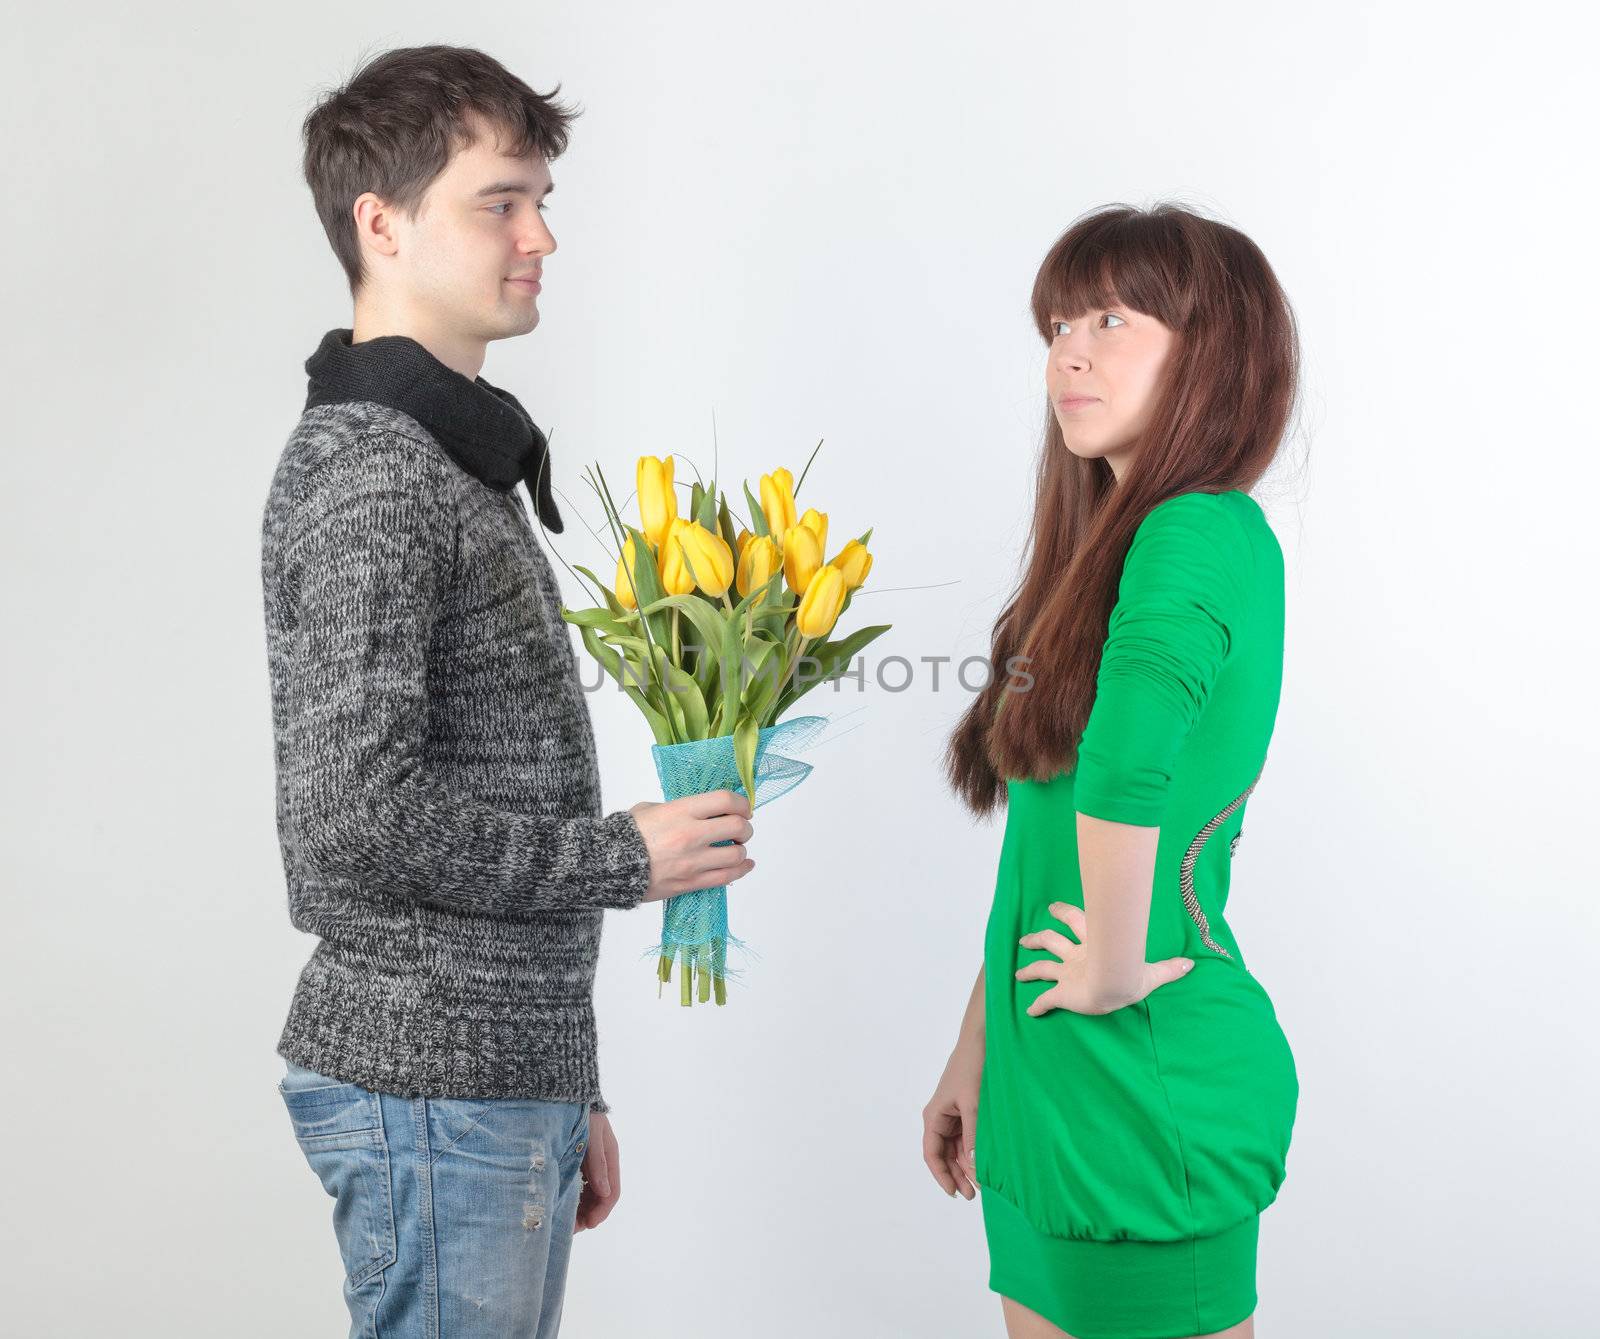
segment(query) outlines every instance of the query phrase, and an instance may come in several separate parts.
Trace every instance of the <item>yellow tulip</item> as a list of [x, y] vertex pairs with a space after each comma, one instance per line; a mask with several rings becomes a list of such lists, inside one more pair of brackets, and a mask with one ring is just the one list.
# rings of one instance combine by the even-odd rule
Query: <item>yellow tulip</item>
[[810, 582], [796, 612], [796, 627], [802, 637], [809, 639], [825, 637], [833, 628], [842, 609], [847, 592], [844, 575], [839, 569], [829, 566], [820, 569]]
[[714, 598], [724, 595], [734, 581], [735, 567], [732, 551], [723, 539], [696, 523], [680, 519], [674, 521], [668, 536], [663, 564], [663, 583], [670, 594], [687, 594], [698, 584], [700, 589]]
[[683, 551], [678, 541], [678, 533], [692, 523], [681, 518], [674, 518], [670, 524], [667, 536], [660, 548], [659, 573], [663, 590], [668, 595], [682, 595], [692, 593], [695, 582], [683, 560]]
[[795, 593], [803, 595], [822, 563], [822, 549], [814, 531], [807, 526], [797, 524], [790, 527], [783, 533], [783, 552], [784, 568], [788, 584]]
[[853, 591], [861, 586], [870, 572], [873, 560], [871, 553], [859, 541], [851, 539], [829, 564], [844, 574], [847, 588]]
[[643, 532], [652, 545], [659, 547], [669, 532], [677, 513], [676, 499], [673, 476], [674, 462], [672, 457], [661, 459], [651, 456], [642, 456], [637, 462], [636, 483]]
[[736, 561], [742, 560], [748, 545], [753, 537], [750, 531], [741, 528], [737, 535], [735, 545]]
[[799, 524], [804, 525], [813, 530], [819, 542], [819, 546], [825, 551], [828, 526], [828, 518], [826, 514], [820, 513], [812, 507], [800, 518]]
[[794, 486], [792, 475], [787, 469], [780, 468], [767, 475], [762, 475], [759, 482], [759, 500], [771, 534], [780, 537], [796, 523], [796, 507], [793, 494]]
[[771, 537], [763, 536], [750, 541], [741, 551], [737, 566], [737, 590], [740, 597], [746, 597], [754, 590], [762, 588], [782, 566], [782, 559], [777, 545]]
[[623, 555], [618, 561], [614, 592], [619, 603], [626, 609], [632, 610], [638, 606], [634, 586], [637, 581], [636, 566], [638, 554], [637, 542], [630, 534], [623, 550]]

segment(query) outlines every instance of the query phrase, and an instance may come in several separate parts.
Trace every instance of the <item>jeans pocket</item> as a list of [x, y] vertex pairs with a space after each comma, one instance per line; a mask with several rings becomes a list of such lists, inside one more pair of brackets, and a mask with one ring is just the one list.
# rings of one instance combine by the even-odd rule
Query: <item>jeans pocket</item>
[[359, 1085], [326, 1080], [301, 1069], [279, 1086], [298, 1144], [328, 1195], [334, 1199], [333, 1222], [348, 1282], [353, 1289], [395, 1261], [397, 1254], [388, 1151], [378, 1094]]
[[573, 1133], [571, 1147], [575, 1155], [581, 1159], [585, 1154], [589, 1144], [592, 1129], [589, 1110], [585, 1104], [579, 1104], [575, 1128]]

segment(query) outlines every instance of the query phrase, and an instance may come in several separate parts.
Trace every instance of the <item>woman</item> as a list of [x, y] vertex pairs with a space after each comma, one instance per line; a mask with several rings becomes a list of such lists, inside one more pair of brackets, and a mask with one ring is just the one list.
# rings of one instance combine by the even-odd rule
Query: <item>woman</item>
[[1143, 211], [1117, 205], [1081, 218], [1048, 252], [1034, 284], [1032, 312], [1048, 347], [1050, 409], [1026, 574], [994, 629], [992, 679], [958, 726], [948, 749], [949, 774], [960, 796], [980, 815], [1006, 800], [1007, 822], [981, 969], [954, 1052], [924, 1116], [924, 1159], [948, 1194], [981, 1192], [992, 1274], [1012, 1339], [1184, 1339], [1199, 1335], [1253, 1336], [1258, 1216], [1281, 1185], [1299, 1090], [1290, 1046], [1225, 917], [1230, 865], [1249, 796], [1261, 776], [1279, 700], [1284, 616], [1282, 551], [1250, 490], [1273, 460], [1295, 399], [1298, 357], [1293, 314], [1262, 252], [1239, 231], [1171, 205]]

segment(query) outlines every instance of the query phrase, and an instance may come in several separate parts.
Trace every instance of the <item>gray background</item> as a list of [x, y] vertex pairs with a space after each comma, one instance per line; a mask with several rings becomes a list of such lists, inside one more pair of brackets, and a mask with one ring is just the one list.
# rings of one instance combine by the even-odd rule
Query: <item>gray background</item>
[[[1305, 414], [1262, 498], [1288, 556], [1288, 665], [1278, 729], [1236, 861], [1232, 919], [1294, 1045], [1303, 1089], [1286, 1186], [1263, 1220], [1261, 1336], [1578, 1335], [1593, 1326], [1595, 909], [1593, 660], [1595, 207], [1587, 52], [1555, 6], [1373, 4], [495, 5], [34, 7], [7, 18], [3, 453], [4, 837], [5, 1328], [25, 1335], [334, 1335], [344, 1326], [328, 1203], [290, 1138], [272, 1046], [309, 941], [289, 928], [276, 837], [258, 561], [260, 505], [304, 393], [303, 359], [350, 306], [298, 173], [298, 123], [316, 95], [378, 49], [436, 40], [483, 46], [542, 90], [557, 82], [588, 108], [555, 175], [542, 327], [492, 349], [484, 371], [555, 431], [556, 480], [578, 511], [586, 457], [624, 478], [639, 451], [681, 451], [709, 464], [715, 411], [727, 477], [800, 463], [819, 435], [828, 440], [802, 496], [831, 512], [836, 533], [876, 526], [870, 618], [895, 622], [883, 655], [976, 655], [1015, 573], [1042, 413], [1042, 349], [1025, 316], [1033, 270], [1058, 231], [1094, 203], [1177, 197], [1245, 228], [1273, 260], [1305, 328]], [[919, 1112], [941, 1069], [978, 962], [1000, 837], [957, 809], [935, 764], [967, 694], [923, 673], [907, 692], [819, 693], [846, 732], [811, 756], [818, 774], [757, 822], [757, 871], [733, 895], [734, 926], [762, 955], [723, 1011], [659, 1004], [646, 961], [659, 910], [610, 916], [598, 988], [604, 1075], [623, 1149], [626, 1192], [610, 1223], [575, 1243], [567, 1336], [1000, 1335], [977, 1204], [947, 1201], [919, 1162]], [[611, 806], [655, 796], [645, 728], [623, 699], [592, 697]], [[569, 561], [602, 561], [576, 522], [560, 543]]]

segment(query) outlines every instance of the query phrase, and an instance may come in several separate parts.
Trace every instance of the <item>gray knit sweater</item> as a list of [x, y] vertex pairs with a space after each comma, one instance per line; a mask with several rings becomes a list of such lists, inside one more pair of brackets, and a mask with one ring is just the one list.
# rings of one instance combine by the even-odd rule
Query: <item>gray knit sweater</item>
[[583, 1102], [602, 1112], [592, 991], [604, 909], [637, 906], [647, 889], [650, 860], [637, 825], [626, 811], [602, 816], [595, 744], [552, 571], [517, 493], [492, 488], [457, 465], [416, 418], [374, 402], [308, 407], [285, 446], [264, 507], [262, 569], [277, 778], [277, 820], [293, 925], [320, 938], [299, 979], [277, 1049], [281, 1056], [340, 1080], [406, 1096], [535, 1098]]

